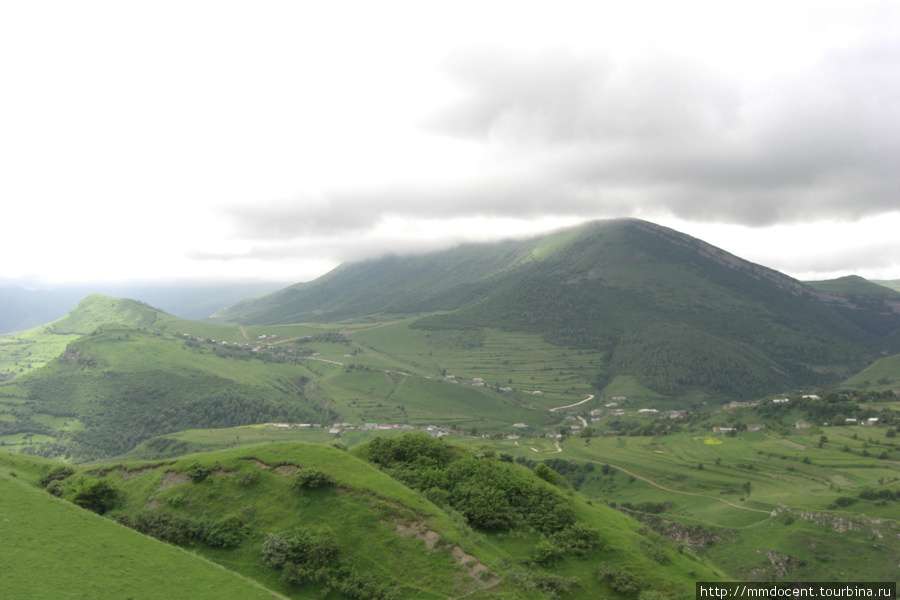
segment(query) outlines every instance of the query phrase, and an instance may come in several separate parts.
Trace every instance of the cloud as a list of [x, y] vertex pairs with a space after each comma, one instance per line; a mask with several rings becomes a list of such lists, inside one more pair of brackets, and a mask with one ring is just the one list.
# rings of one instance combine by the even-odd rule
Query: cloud
[[385, 219], [513, 218], [655, 216], [755, 226], [834, 219], [858, 219], [894, 210], [900, 183], [900, 83], [894, 66], [900, 57], [900, 42], [875, 39], [856, 46], [825, 52], [805, 69], [753, 79], [716, 70], [693, 59], [661, 56], [625, 61], [611, 55], [552, 51], [524, 55], [492, 50], [456, 54], [444, 65], [449, 78], [457, 84], [457, 95], [421, 124], [432, 135], [475, 142], [485, 155], [478, 168], [455, 178], [415, 180], [414, 173], [385, 183], [334, 188], [280, 202], [230, 207], [234, 238], [296, 241], [311, 236], [347, 236], [375, 230]]

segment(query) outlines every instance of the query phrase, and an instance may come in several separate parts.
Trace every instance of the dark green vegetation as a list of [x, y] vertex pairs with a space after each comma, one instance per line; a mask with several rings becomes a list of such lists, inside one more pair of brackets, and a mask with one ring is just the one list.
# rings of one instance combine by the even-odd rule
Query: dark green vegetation
[[645, 222], [629, 220], [597, 223], [530, 240], [464, 247], [424, 256], [394, 257], [345, 265], [314, 282], [297, 285], [221, 312], [219, 317], [245, 323], [270, 324], [306, 321], [335, 321], [379, 314], [407, 315], [450, 310], [418, 319], [412, 326], [431, 331], [476, 331], [485, 327], [536, 334], [553, 345], [601, 353], [592, 380], [600, 390], [618, 376], [631, 375], [643, 386], [669, 396], [688, 395], [695, 391], [732, 397], [754, 397], [786, 388], [834, 383], [866, 366], [880, 351], [900, 352], [900, 314], [884, 311], [885, 296], [849, 308], [825, 300], [813, 289], [776, 272], [742, 260], [688, 236]]
[[[377, 599], [430, 598], [607, 598], [613, 588], [598, 576], [598, 568], [607, 564], [629, 569], [638, 590], [655, 590], [671, 598], [690, 598], [695, 580], [721, 580], [722, 574], [689, 552], [684, 552], [621, 513], [602, 505], [592, 505], [565, 486], [549, 484], [524, 467], [419, 434], [409, 434], [359, 447], [352, 453], [390, 463], [383, 471], [345, 451], [325, 446], [295, 443], [254, 446], [160, 462], [117, 463], [62, 469], [34, 458], [0, 453], [0, 483], [10, 480], [7, 471], [17, 467], [22, 474], [17, 486], [27, 490], [26, 482], [45, 486], [51, 493], [74, 502], [82, 490], [102, 487], [115, 492], [116, 502], [103, 511], [107, 519], [193, 552], [289, 598]], [[423, 494], [389, 475], [402, 473], [430, 483]], [[432, 497], [448, 499], [443, 508], [428, 500]], [[0, 496], [0, 512], [5, 510], [5, 496]], [[641, 548], [655, 547], [652, 557]], [[488, 510], [493, 515], [479, 525]]]

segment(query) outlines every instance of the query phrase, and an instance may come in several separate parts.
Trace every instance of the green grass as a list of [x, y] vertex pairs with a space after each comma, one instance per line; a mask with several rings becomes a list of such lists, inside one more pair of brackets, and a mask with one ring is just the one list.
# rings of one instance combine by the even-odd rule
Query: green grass
[[875, 391], [892, 390], [897, 389], [900, 384], [900, 354], [879, 359], [859, 373], [849, 378], [843, 383], [841, 387], [856, 388], [863, 388]]
[[[400, 598], [492, 597], [505, 598], [543, 598], [541, 594], [520, 589], [509, 572], [525, 568], [517, 563], [530, 558], [540, 537], [526, 531], [479, 534], [466, 533], [447, 514], [410, 489], [348, 453], [319, 445], [291, 443], [264, 443], [166, 461], [97, 464], [81, 470], [88, 475], [103, 474], [125, 493], [126, 502], [110, 516], [133, 514], [150, 509], [198, 519], [214, 519], [237, 514], [252, 531], [245, 544], [229, 550], [193, 545], [192, 550], [285, 595], [296, 597], [317, 593], [317, 585], [295, 588], [278, 580], [278, 573], [263, 566], [258, 549], [267, 532], [286, 531], [298, 526], [326, 529], [338, 541], [348, 565], [394, 584]], [[604, 506], [593, 506], [577, 495], [573, 505], [580, 522], [599, 531], [605, 547], [587, 560], [565, 559], [551, 569], [537, 566], [537, 572], [551, 572], [580, 579], [577, 597], [591, 597], [609, 591], [593, 577], [597, 564], [627, 564], [646, 585], [663, 589], [674, 598], [693, 596], [693, 577], [720, 580], [723, 575], [692, 555], [679, 555], [668, 542], [655, 541], [671, 554], [671, 564], [659, 565], [647, 559], [639, 549], [642, 539], [653, 536], [628, 517]], [[484, 590], [452, 556], [457, 545], [502, 576], [502, 581]], [[337, 486], [299, 493], [288, 486], [297, 467], [319, 469], [330, 474]], [[172, 477], [171, 473], [184, 473], [194, 462], [210, 466], [214, 473], [200, 484]], [[433, 531], [439, 541], [429, 552], [421, 539], [398, 530], [398, 525], [408, 530]], [[256, 473], [252, 484], [240, 484], [247, 473]], [[403, 570], [391, 569], [384, 556], [391, 556], [390, 565], [403, 564]], [[275, 465], [287, 465], [294, 470], [279, 472]], [[196, 431], [193, 440], [205, 434]]]
[[[698, 527], [712, 539], [709, 545], [694, 548], [737, 579], [790, 580], [803, 581], [892, 580], [900, 545], [896, 503], [860, 500], [848, 507], [836, 508], [834, 504], [839, 497], [857, 497], [863, 489], [900, 489], [900, 450], [887, 447], [894, 460], [880, 460], [862, 455], [863, 451], [880, 452], [888, 441], [884, 428], [858, 427], [830, 427], [819, 432], [797, 431], [788, 437], [762, 432], [743, 433], [734, 438], [697, 432], [651, 437], [572, 439], [562, 442], [563, 453], [554, 453], [542, 439], [498, 440], [460, 439], [486, 451], [504, 452], [528, 460], [560, 459], [594, 463], [597, 467], [578, 488], [594, 501], [639, 506], [651, 502], [665, 507], [658, 517], [678, 532]], [[779, 576], [765, 553], [791, 558], [789, 573]], [[598, 468], [605, 464], [615, 466], [607, 476]], [[819, 435], [827, 435], [828, 441], [819, 449]], [[631, 476], [625, 470], [656, 484]], [[749, 481], [750, 494], [743, 488]], [[772, 511], [785, 511], [774, 517]]]
[[5, 598], [102, 599], [140, 598], [145, 599], [269, 599], [279, 597], [259, 586], [193, 554], [144, 536], [30, 486], [3, 468], [0, 472], [0, 521], [3, 527], [3, 543], [0, 547], [0, 587]]

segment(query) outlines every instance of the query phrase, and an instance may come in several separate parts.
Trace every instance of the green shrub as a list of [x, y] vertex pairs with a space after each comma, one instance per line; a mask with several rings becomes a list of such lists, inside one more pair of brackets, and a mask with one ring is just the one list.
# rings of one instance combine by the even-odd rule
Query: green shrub
[[188, 469], [186, 473], [194, 483], [199, 483], [205, 480], [210, 475], [212, 471], [211, 467], [194, 462]]
[[660, 564], [667, 564], [670, 560], [669, 556], [666, 553], [659, 545], [653, 543], [648, 540], [641, 541], [641, 551], [650, 559]]
[[103, 514], [116, 507], [120, 499], [120, 492], [106, 479], [97, 479], [86, 483], [84, 480], [80, 481], [74, 492], [71, 500], [74, 504], [102, 515]]
[[291, 485], [296, 489], [314, 489], [335, 484], [330, 475], [323, 471], [313, 468], [303, 468], [297, 475]]
[[638, 592], [641, 587], [638, 580], [628, 569], [607, 565], [599, 569], [598, 574], [598, 578], [601, 582], [605, 582], [614, 590], [624, 594], [630, 594]]
[[283, 568], [289, 563], [315, 569], [332, 565], [339, 555], [338, 548], [331, 534], [323, 530], [315, 531], [299, 528], [292, 533], [281, 533], [269, 534], [263, 544], [261, 551], [267, 566], [271, 568]]
[[203, 524], [198, 540], [208, 546], [214, 547], [231, 548], [239, 546], [249, 533], [249, 529], [237, 516], [230, 516], [213, 522]]
[[547, 539], [543, 539], [537, 543], [534, 549], [533, 556], [533, 560], [537, 563], [546, 566], [552, 565], [560, 559], [564, 554], [564, 550]]
[[75, 472], [73, 468], [66, 465], [55, 468], [39, 480], [40, 485], [44, 487], [48, 487], [50, 483], [57, 481], [61, 481], [71, 476]]

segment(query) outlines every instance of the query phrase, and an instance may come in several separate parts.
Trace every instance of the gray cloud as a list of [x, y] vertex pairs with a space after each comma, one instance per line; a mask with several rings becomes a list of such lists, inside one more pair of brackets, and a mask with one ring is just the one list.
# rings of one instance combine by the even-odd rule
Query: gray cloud
[[371, 230], [383, 217], [444, 218], [467, 216], [581, 216], [587, 218], [657, 213], [688, 219], [736, 223], [755, 226], [833, 218], [855, 219], [896, 209], [900, 185], [900, 79], [895, 65], [900, 59], [900, 42], [876, 42], [827, 55], [810, 70], [755, 85], [685, 60], [659, 59], [635, 65], [619, 64], [610, 57], [554, 53], [525, 57], [502, 53], [466, 53], [449, 60], [446, 69], [462, 93], [422, 125], [431, 132], [480, 141], [488, 150], [488, 161], [477, 174], [466, 179], [425, 184], [399, 183], [373, 188], [329, 190], [322, 195], [268, 205], [231, 208], [236, 237], [290, 240], [312, 235], [336, 235]]

